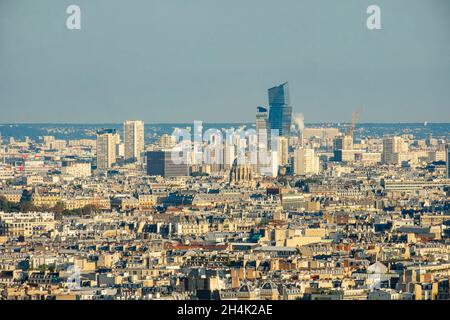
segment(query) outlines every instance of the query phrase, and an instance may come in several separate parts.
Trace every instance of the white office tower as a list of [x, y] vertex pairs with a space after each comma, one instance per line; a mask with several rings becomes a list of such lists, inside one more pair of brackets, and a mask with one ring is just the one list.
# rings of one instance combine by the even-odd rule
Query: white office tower
[[383, 145], [382, 162], [385, 164], [398, 164], [407, 159], [408, 145], [401, 137], [387, 137], [383, 139]]
[[124, 156], [126, 161], [142, 161], [142, 154], [144, 151], [144, 125], [143, 121], [138, 121], [130, 120], [124, 122], [124, 138], [125, 152]]
[[116, 161], [116, 153], [117, 137], [117, 133], [115, 129], [104, 129], [97, 132], [97, 169], [104, 170], [111, 168]]
[[280, 164], [278, 160], [279, 160], [279, 150], [274, 151], [273, 149], [271, 152], [271, 164], [270, 169], [271, 167], [271, 173], [270, 171], [269, 176], [273, 177], [277, 177], [278, 175], [278, 171]]
[[319, 162], [319, 158], [315, 154], [314, 149], [310, 148], [297, 148], [294, 153], [294, 173], [297, 175], [305, 175], [318, 174], [320, 170]]
[[287, 165], [289, 162], [289, 152], [288, 154], [289, 146], [289, 139], [285, 137], [278, 137], [278, 163], [281, 166]]
[[264, 150], [260, 149], [258, 153], [258, 171], [260, 175], [270, 177], [277, 177], [280, 164], [279, 161], [280, 155], [279, 157], [280, 147], [280, 140], [276, 137], [272, 142], [270, 150]]
[[269, 152], [269, 144], [268, 117], [268, 113], [266, 108], [259, 106], [261, 107], [257, 107], [256, 120], [256, 126], [257, 144], [256, 148], [257, 156], [257, 172], [262, 174], [262, 168], [268, 165], [270, 153]]
[[277, 177], [278, 173], [279, 165], [279, 144], [277, 140], [273, 142], [271, 150], [265, 150], [263, 154], [260, 149], [260, 152], [258, 155], [259, 159], [258, 160], [258, 168], [260, 176], [273, 177]]
[[217, 173], [222, 169], [224, 161], [224, 153], [223, 149], [222, 132], [212, 130], [205, 133], [205, 138], [206, 144], [203, 151], [203, 161], [202, 166], [205, 166], [209, 168], [210, 172]]

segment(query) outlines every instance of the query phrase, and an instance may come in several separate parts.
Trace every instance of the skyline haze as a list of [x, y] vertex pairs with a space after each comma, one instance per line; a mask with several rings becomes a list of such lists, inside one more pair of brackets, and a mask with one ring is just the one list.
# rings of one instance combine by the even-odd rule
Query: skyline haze
[[[254, 122], [256, 106], [268, 107], [267, 89], [284, 82], [290, 82], [292, 112], [304, 114], [306, 123], [329, 122], [349, 122], [354, 111], [362, 105], [364, 110], [359, 121], [366, 123], [450, 122], [450, 43], [448, 39], [450, 2], [443, 0], [430, 2], [418, 0], [375, 1], [382, 9], [382, 30], [369, 31], [366, 27], [366, 9], [373, 1], [347, 1], [343, 3], [285, 0], [276, 7], [271, 1], [178, 1], [136, 1], [126, 6], [119, 0], [71, 1], [44, 0], [37, 3], [21, 0], [4, 0], [0, 5], [0, 72], [3, 76], [0, 86], [1, 123], [120, 123], [127, 119], [141, 119], [146, 123], [190, 123], [197, 118], [206, 122], [240, 123]], [[74, 2], [82, 9], [82, 30], [71, 31], [65, 28], [66, 7]]]

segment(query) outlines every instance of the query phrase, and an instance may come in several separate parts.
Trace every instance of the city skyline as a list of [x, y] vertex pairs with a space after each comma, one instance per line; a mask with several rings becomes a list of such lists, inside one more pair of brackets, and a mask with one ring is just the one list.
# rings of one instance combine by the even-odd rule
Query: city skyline
[[427, 301], [450, 301], [450, 43], [450, 0], [281, 0], [133, 0], [0, 0], [0, 247], [0, 301], [38, 301], [43, 305], [50, 301], [142, 301], [164, 311], [164, 315], [188, 318], [269, 317], [306, 307], [321, 312], [316, 303], [335, 304], [339, 299], [353, 310], [362, 300], [405, 302], [402, 315]]

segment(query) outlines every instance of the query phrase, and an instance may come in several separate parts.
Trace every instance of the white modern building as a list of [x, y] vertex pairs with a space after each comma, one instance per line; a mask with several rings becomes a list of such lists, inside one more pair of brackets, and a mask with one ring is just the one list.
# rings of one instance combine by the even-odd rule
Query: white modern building
[[144, 125], [143, 121], [128, 120], [124, 122], [124, 140], [125, 150], [124, 152], [125, 160], [132, 161], [136, 161], [140, 162], [142, 159], [142, 155], [144, 151]]
[[294, 153], [294, 173], [297, 175], [301, 175], [318, 174], [320, 170], [320, 165], [319, 159], [315, 154], [314, 149], [310, 148], [297, 148]]

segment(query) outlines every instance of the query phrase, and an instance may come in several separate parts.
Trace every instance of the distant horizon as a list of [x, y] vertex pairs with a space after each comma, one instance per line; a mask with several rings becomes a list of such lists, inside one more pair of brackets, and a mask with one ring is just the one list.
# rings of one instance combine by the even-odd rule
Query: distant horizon
[[257, 106], [268, 106], [267, 89], [289, 81], [290, 103], [295, 114], [302, 113], [307, 123], [345, 123], [351, 121], [352, 113], [363, 105], [364, 110], [358, 120], [363, 123], [414, 123], [450, 121], [450, 37], [450, 0], [376, 0], [381, 12], [381, 30], [370, 30], [367, 26], [367, 7], [374, 4], [372, 0], [285, 0], [276, 6], [272, 0], [185, 1], [181, 0], [160, 1], [136, 0], [126, 4], [121, 0], [76, 0], [81, 12], [81, 30], [68, 30], [66, 8], [74, 2], [67, 0], [0, 0], [0, 109], [4, 123], [83, 123], [86, 118], [92, 123], [119, 123], [126, 118], [149, 119], [148, 123], [185, 123], [185, 119], [204, 119], [206, 123], [215, 123], [214, 118], [226, 123], [253, 122]]

